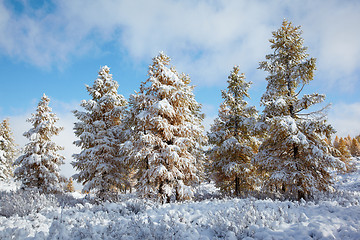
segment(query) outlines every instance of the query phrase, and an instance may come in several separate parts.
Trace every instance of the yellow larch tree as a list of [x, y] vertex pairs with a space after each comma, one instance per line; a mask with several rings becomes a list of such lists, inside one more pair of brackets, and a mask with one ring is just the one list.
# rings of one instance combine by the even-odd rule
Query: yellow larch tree
[[261, 118], [261, 128], [268, 133], [260, 147], [259, 152], [255, 158], [255, 162], [260, 172], [265, 173], [267, 177], [262, 188], [267, 191], [276, 191], [285, 197], [293, 199], [309, 198], [317, 191], [326, 191], [332, 183], [331, 168], [341, 168], [343, 164], [331, 155], [331, 147], [326, 141], [335, 131], [333, 127], [327, 123], [324, 111], [306, 112], [311, 106], [324, 101], [325, 95], [316, 93], [300, 95], [304, 87], [313, 80], [315, 67], [315, 58], [308, 58], [307, 48], [303, 46], [300, 27], [293, 26], [291, 22], [284, 20], [279, 30], [273, 32], [273, 38], [269, 40], [273, 53], [266, 55], [266, 61], [261, 62], [259, 68], [269, 73], [266, 79], [268, 83], [267, 88], [261, 99], [261, 104], [264, 108]]
[[202, 163], [204, 156], [201, 146], [205, 143], [206, 139], [203, 133], [202, 121], [203, 117], [200, 111], [200, 105], [195, 99], [193, 92], [194, 87], [190, 85], [190, 79], [187, 75], [178, 73], [174, 67], [170, 67], [170, 58], [163, 53], [153, 58], [153, 63], [149, 66], [148, 79], [140, 85], [140, 91], [130, 96], [128, 117], [124, 123], [124, 129], [129, 129], [129, 140], [122, 145], [120, 151], [124, 157], [126, 163], [133, 167], [135, 171], [136, 185], [137, 192], [144, 197], [157, 198], [162, 202], [179, 201], [190, 199], [193, 194], [194, 185], [200, 181], [202, 174]]
[[240, 68], [236, 65], [228, 78], [228, 86], [226, 91], [222, 91], [222, 97], [224, 100], [220, 107], [218, 115], [211, 127], [209, 134], [208, 132], [209, 143], [211, 147], [208, 151], [208, 159], [210, 163], [210, 173], [215, 182], [216, 186], [220, 188], [226, 194], [237, 196], [244, 195], [255, 187], [256, 175], [251, 161], [258, 149], [259, 142], [255, 135], [255, 126], [258, 116], [255, 107], [247, 105], [246, 97], [249, 98], [248, 92], [251, 82], [246, 82], [244, 73], [240, 73]]

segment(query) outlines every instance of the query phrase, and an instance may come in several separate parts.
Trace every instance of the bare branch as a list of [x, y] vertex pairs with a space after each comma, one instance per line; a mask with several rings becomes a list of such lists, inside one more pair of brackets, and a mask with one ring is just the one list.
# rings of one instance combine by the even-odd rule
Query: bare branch
[[331, 103], [329, 104], [328, 104], [324, 107], [321, 109], [320, 110], [308, 113], [301, 114], [297, 114], [297, 116], [303, 116], [304, 118], [308, 118], [313, 117], [319, 119], [320, 119], [324, 118], [327, 114], [328, 109], [331, 107]]
[[297, 94], [294, 96], [296, 97], [300, 94], [303, 89], [305, 85], [305, 84], [304, 82], [301, 88]]

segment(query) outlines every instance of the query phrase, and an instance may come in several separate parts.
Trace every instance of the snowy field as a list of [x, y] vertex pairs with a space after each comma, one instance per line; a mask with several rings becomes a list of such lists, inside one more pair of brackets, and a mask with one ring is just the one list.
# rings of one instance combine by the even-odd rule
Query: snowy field
[[[46, 197], [38, 194], [32, 195], [28, 193], [21, 196], [11, 191], [19, 185], [8, 183], [1, 183], [0, 208], [0, 239], [248, 239], [360, 239], [360, 170], [338, 176], [335, 192], [324, 196], [318, 196], [316, 201], [300, 202], [249, 199], [205, 199], [217, 195], [212, 185], [203, 185], [200, 192], [204, 200], [200, 201], [161, 205], [135, 198], [132, 194], [121, 196], [121, 202], [97, 204], [81, 195], [76, 194], [60, 197]], [[360, 158], [356, 165], [360, 168]]]

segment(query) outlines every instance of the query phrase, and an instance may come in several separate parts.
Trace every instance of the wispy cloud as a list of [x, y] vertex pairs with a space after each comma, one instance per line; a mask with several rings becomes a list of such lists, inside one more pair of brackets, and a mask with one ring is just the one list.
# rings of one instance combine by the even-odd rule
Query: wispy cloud
[[0, 4], [0, 47], [4, 53], [39, 66], [54, 66], [68, 61], [73, 56], [79, 56], [100, 48], [105, 42], [118, 42], [119, 52], [125, 50], [131, 61], [147, 61], [160, 50], [164, 50], [175, 59], [179, 69], [190, 73], [197, 85], [212, 85], [222, 81], [233, 65], [240, 64], [244, 72], [250, 73], [254, 72], [259, 63], [270, 50], [267, 39], [271, 37], [271, 31], [278, 28], [283, 18], [288, 18], [295, 23], [303, 26], [305, 42], [313, 56], [318, 58], [319, 77], [330, 87], [350, 92], [357, 84], [356, 74], [360, 66], [360, 30], [357, 25], [360, 21], [360, 3], [356, 1], [331, 0], [327, 1], [284, 1], [280, 0], [268, 1], [171, 1], [159, 0], [149, 1], [145, 0], [135, 1], [74, 1], [55, 1], [56, 5], [51, 12], [34, 15], [12, 13], [2, 0]]
[[350, 135], [353, 137], [360, 135], [360, 102], [350, 104], [340, 103], [333, 105], [329, 113], [328, 117], [329, 121], [332, 125], [337, 131], [336, 135], [343, 137]]

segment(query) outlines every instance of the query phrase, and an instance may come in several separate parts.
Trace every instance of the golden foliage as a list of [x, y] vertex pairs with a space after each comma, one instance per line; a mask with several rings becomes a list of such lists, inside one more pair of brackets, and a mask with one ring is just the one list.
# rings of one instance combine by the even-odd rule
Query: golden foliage
[[65, 187], [65, 192], [74, 192], [75, 190], [72, 177], [70, 177], [67, 181]]

